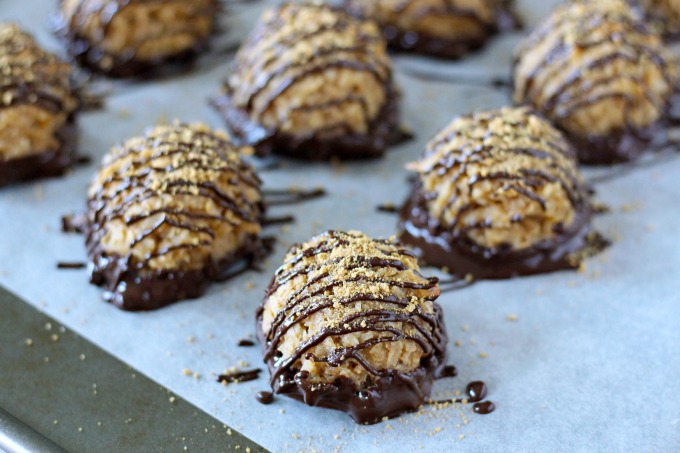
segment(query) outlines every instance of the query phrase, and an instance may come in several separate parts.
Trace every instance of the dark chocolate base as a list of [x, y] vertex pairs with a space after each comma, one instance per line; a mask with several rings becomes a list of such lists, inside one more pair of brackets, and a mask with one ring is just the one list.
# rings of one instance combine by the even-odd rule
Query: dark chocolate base
[[595, 246], [590, 238], [592, 210], [591, 206], [582, 206], [577, 209], [576, 218], [570, 228], [555, 233], [555, 237], [521, 250], [512, 250], [508, 248], [499, 248], [491, 249], [480, 246], [467, 238], [457, 236], [429, 217], [425, 204], [424, 197], [417, 181], [412, 192], [401, 211], [401, 219], [398, 226], [398, 236], [401, 241], [409, 246], [426, 264], [446, 269], [453, 275], [464, 277], [470, 274], [476, 279], [505, 279], [525, 275], [529, 275], [578, 268], [580, 262], [577, 258], [579, 253]]
[[[136, 60], [134, 53], [118, 54], [112, 54], [105, 51], [101, 46], [93, 45], [89, 39], [71, 31], [67, 22], [61, 15], [55, 15], [52, 20], [52, 26], [54, 33], [66, 43], [68, 54], [75, 60], [77, 64], [94, 72], [113, 78], [140, 78], [145, 79], [156, 78], [170, 74], [183, 72], [190, 68], [197, 57], [208, 49], [212, 39], [212, 35], [205, 39], [199, 39], [189, 48], [183, 51], [146, 60]], [[106, 68], [101, 65], [101, 60], [105, 57], [110, 58], [112, 62], [111, 66]]]
[[580, 163], [588, 165], [604, 165], [631, 161], [638, 158], [652, 147], [652, 142], [656, 134], [664, 128], [660, 125], [656, 125], [643, 132], [625, 131], [615, 133], [607, 137], [593, 136], [589, 137], [575, 136], [565, 131], [566, 136], [573, 145]]
[[[347, 378], [340, 378], [331, 383], [323, 383], [313, 382], [308, 379], [308, 372], [293, 369], [275, 379], [269, 380], [274, 393], [286, 395], [309, 405], [339, 410], [348, 413], [355, 422], [362, 424], [376, 424], [385, 418], [393, 418], [405, 413], [414, 412], [429, 399], [433, 381], [439, 377], [445, 368], [447, 339], [441, 307], [435, 302], [434, 306], [441, 328], [440, 334], [444, 345], [442, 354], [436, 354], [422, 360], [420, 367], [409, 373], [403, 373], [393, 370], [387, 371], [385, 376], [376, 376], [371, 385], [364, 389], [358, 389], [355, 383]], [[267, 347], [265, 336], [262, 330], [262, 311], [258, 310], [256, 325], [257, 337], [266, 353]], [[267, 362], [271, 377], [275, 375], [277, 369], [273, 359]]]
[[79, 161], [76, 154], [78, 133], [75, 118], [71, 117], [67, 122], [56, 134], [60, 146], [55, 150], [48, 150], [17, 159], [5, 160], [0, 159], [0, 187], [22, 181], [27, 181], [42, 178], [61, 176]]
[[229, 129], [242, 145], [252, 146], [258, 156], [267, 156], [273, 153], [306, 160], [327, 160], [332, 159], [351, 160], [377, 158], [383, 156], [388, 147], [401, 142], [410, 137], [399, 128], [399, 108], [400, 94], [395, 90], [390, 90], [385, 104], [374, 121], [369, 127], [369, 132], [364, 134], [348, 134], [330, 137], [304, 136], [297, 136], [270, 130], [251, 120], [246, 111], [234, 105], [228, 93], [212, 100], [211, 104], [220, 113]]
[[198, 298], [203, 294], [210, 283], [224, 280], [237, 273], [233, 271], [235, 265], [242, 261], [246, 267], [254, 260], [261, 248], [258, 238], [253, 237], [239, 250], [217, 262], [212, 262], [202, 269], [185, 271], [180, 269], [159, 271], [151, 273], [140, 263], [131, 263], [129, 258], [107, 254], [99, 250], [99, 245], [89, 243], [92, 236], [88, 231], [92, 228], [88, 226], [86, 230], [88, 241], [87, 245], [91, 261], [91, 283], [105, 288], [104, 300], [124, 310], [131, 311], [143, 311], [157, 309], [181, 300]]

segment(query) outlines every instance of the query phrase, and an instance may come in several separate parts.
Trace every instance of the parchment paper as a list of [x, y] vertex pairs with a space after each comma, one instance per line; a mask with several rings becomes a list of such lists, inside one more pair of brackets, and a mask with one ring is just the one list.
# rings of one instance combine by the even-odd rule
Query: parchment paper
[[[237, 340], [254, 335], [254, 310], [288, 245], [330, 228], [358, 229], [375, 236], [393, 235], [397, 217], [374, 210], [382, 202], [400, 203], [406, 194], [404, 163], [416, 158], [429, 138], [456, 114], [509, 104], [507, 92], [472, 83], [426, 82], [407, 74], [417, 68], [443, 77], [455, 74], [479, 80], [507, 77], [513, 49], [522, 33], [499, 37], [483, 52], [456, 64], [415, 57], [396, 57], [397, 78], [404, 91], [403, 120], [416, 134], [416, 139], [396, 148], [381, 160], [332, 166], [286, 161], [286, 169], [262, 173], [267, 188], [324, 186], [328, 197], [297, 206], [274, 209], [273, 214], [292, 213], [298, 218], [294, 226], [269, 228], [280, 240], [263, 273], [249, 273], [227, 283], [214, 285], [204, 297], [147, 313], [125, 313], [101, 301], [101, 290], [89, 284], [86, 270], [57, 271], [56, 261], [86, 261], [82, 237], [60, 233], [60, 216], [84, 209], [86, 188], [102, 156], [112, 144], [139, 133], [159, 120], [203, 121], [222, 128], [221, 120], [205, 103], [226, 76], [230, 55], [205, 58], [192, 73], [155, 82], [113, 84], [106, 110], [81, 115], [81, 152], [94, 158], [92, 165], [78, 168], [66, 178], [26, 184], [0, 190], [0, 283], [153, 379], [273, 451], [404, 451], [423, 450], [472, 452], [529, 451], [679, 451], [680, 447], [680, 224], [678, 214], [680, 158], [663, 160], [597, 186], [597, 198], [613, 210], [596, 218], [595, 226], [617, 240], [605, 254], [588, 261], [584, 273], [568, 272], [496, 282], [484, 282], [441, 296], [450, 338], [449, 360], [459, 368], [459, 377], [437, 382], [434, 397], [450, 397], [473, 379], [485, 380], [498, 410], [484, 417], [472, 413], [469, 407], [432, 408], [368, 427], [356, 425], [345, 413], [309, 407], [281, 396], [269, 407], [256, 403], [254, 393], [269, 388], [266, 371], [257, 381], [221, 386], [215, 376], [227, 367], [263, 367], [259, 347], [236, 347]], [[14, 19], [35, 33], [43, 44], [58, 51], [60, 44], [48, 31], [47, 20], [57, 1], [0, 0], [0, 20]], [[246, 35], [264, 4], [254, 3], [231, 8], [226, 42]], [[546, 14], [556, 1], [519, 0], [520, 13], [530, 27]]]

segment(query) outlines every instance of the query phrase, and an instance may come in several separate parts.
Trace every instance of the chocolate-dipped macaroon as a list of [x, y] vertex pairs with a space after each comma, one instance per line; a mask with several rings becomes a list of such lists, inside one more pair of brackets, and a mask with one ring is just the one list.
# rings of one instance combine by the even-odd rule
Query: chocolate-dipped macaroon
[[224, 95], [214, 101], [233, 134], [262, 155], [272, 152], [310, 159], [378, 157], [383, 154], [387, 146], [399, 138], [398, 121], [398, 96], [393, 83], [391, 62], [385, 50], [386, 45], [377, 26], [371, 21], [358, 19], [343, 11], [321, 3], [285, 3], [279, 7], [267, 10], [236, 56], [233, 70], [224, 87]]
[[380, 26], [390, 46], [397, 50], [421, 53], [444, 58], [456, 59], [483, 46], [489, 38], [499, 31], [518, 26], [518, 22], [509, 9], [512, 1], [504, 0], [345, 0], [345, 4], [353, 11], [375, 20]]
[[85, 228], [87, 249], [92, 263], [92, 283], [106, 287], [105, 299], [126, 310], [146, 310], [158, 308], [178, 300], [201, 296], [208, 282], [225, 278], [234, 264], [243, 259], [249, 259], [257, 249], [263, 211], [260, 182], [253, 168], [242, 160], [238, 150], [227, 141], [227, 137], [200, 125], [173, 125], [156, 127], [113, 148], [105, 157], [101, 168], [89, 190], [88, 210]]
[[418, 173], [412, 191], [402, 209], [398, 235], [402, 241], [419, 252], [425, 263], [447, 268], [450, 273], [463, 277], [469, 274], [477, 278], [504, 278], [577, 267], [589, 248], [592, 237], [590, 233], [591, 205], [573, 153], [562, 134], [541, 117], [525, 108], [507, 108], [457, 117], [430, 141], [421, 159], [408, 167]]
[[644, 152], [655, 132], [664, 124], [678, 71], [669, 61], [669, 55], [660, 38], [629, 6], [626, 0], [606, 0], [590, 1], [576, 0], [560, 6], [518, 48], [514, 70], [514, 99], [516, 103], [532, 105], [566, 133], [574, 144], [581, 162], [599, 164], [630, 160]]
[[0, 186], [22, 180], [61, 175], [72, 166], [76, 159], [76, 114], [80, 104], [79, 98], [71, 82], [72, 68], [56, 56], [42, 49], [30, 35], [24, 32], [14, 23], [0, 24]]
[[680, 0], [630, 0], [634, 6], [638, 6], [646, 17], [651, 23], [652, 27], [666, 38], [674, 41], [680, 39]]
[[57, 33], [67, 39], [69, 51], [81, 65], [113, 77], [129, 77], [147, 75], [158, 71], [160, 65], [170, 62], [184, 62], [190, 60], [206, 48], [214, 31], [220, 7], [217, 0], [61, 0], [59, 13], [56, 18]]
[[358, 423], [371, 423], [417, 409], [428, 398], [433, 378], [443, 368], [447, 341], [439, 306], [435, 302], [440, 293], [436, 278], [425, 278], [420, 273], [416, 258], [399, 244], [384, 240], [373, 240], [358, 232], [329, 231], [290, 249], [283, 264], [276, 272], [257, 314], [257, 330], [264, 349], [264, 359], [270, 368], [272, 389], [277, 393], [285, 394], [308, 404], [346, 411]]

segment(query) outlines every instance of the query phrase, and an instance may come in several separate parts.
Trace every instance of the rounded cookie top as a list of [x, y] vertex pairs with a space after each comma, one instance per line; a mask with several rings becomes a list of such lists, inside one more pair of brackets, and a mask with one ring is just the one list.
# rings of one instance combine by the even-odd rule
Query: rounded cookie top
[[[644, 139], [648, 130], [664, 119], [678, 72], [669, 62], [669, 55], [661, 40], [629, 6], [625, 0], [603, 0], [595, 2], [577, 0], [558, 7], [517, 49], [514, 73], [514, 99], [516, 103], [530, 104], [569, 134], [572, 140], [595, 143], [599, 142], [605, 147], [616, 147], [622, 136]], [[629, 156], [588, 156], [588, 145], [578, 146], [579, 157], [587, 161], [623, 160]]]
[[419, 161], [409, 165], [409, 169], [418, 172], [418, 197], [424, 204], [430, 223], [436, 223], [438, 228], [446, 231], [454, 240], [472, 244], [481, 249], [515, 251], [526, 249], [564, 233], [583, 221], [583, 212], [589, 210], [589, 201], [573, 153], [560, 132], [527, 108], [506, 108], [499, 110], [482, 112], [456, 118], [430, 141], [423, 156]]
[[229, 143], [226, 136], [214, 132], [202, 125], [175, 124], [156, 127], [115, 147], [104, 157], [102, 166], [89, 189], [87, 239], [89, 252], [96, 265], [106, 265], [115, 259], [124, 259], [126, 268], [146, 278], [166, 272], [201, 270], [220, 262], [238, 259], [241, 252], [259, 234], [262, 209], [260, 182], [253, 168], [242, 160], [239, 150]]
[[173, 58], [188, 57], [204, 48], [213, 31], [219, 5], [216, 0], [194, 0], [190, 1], [174, 0], [151, 1], [144, 0], [63, 0], [60, 9], [61, 17], [60, 32], [71, 41], [70, 50], [84, 65], [113, 76], [136, 76], [140, 71], [153, 70], [153, 66]]
[[0, 161], [7, 161], [49, 151], [55, 151], [62, 145], [57, 135], [58, 131], [67, 123], [80, 104], [71, 82], [72, 68], [55, 55], [42, 49], [30, 34], [22, 31], [15, 23], [0, 24]]
[[293, 246], [275, 275], [258, 314], [259, 324], [265, 343], [265, 360], [270, 362], [274, 389], [284, 386], [284, 381], [292, 381], [296, 374], [303, 373], [305, 380], [313, 385], [333, 384], [338, 379], [352, 381], [356, 393], [366, 389], [381, 377], [397, 374], [405, 375], [426, 367], [431, 374], [443, 360], [446, 341], [435, 300], [439, 295], [437, 280], [422, 277], [415, 257], [396, 243], [384, 240], [373, 240], [361, 233], [330, 231], [313, 238], [305, 244]]
[[267, 10], [236, 56], [234, 69], [225, 88], [232, 105], [243, 112], [250, 121], [278, 136], [286, 136], [293, 142], [309, 139], [330, 140], [348, 135], [370, 135], [393, 95], [391, 62], [385, 50], [386, 44], [374, 22], [359, 19], [325, 4], [305, 3], [285, 3], [279, 7]]

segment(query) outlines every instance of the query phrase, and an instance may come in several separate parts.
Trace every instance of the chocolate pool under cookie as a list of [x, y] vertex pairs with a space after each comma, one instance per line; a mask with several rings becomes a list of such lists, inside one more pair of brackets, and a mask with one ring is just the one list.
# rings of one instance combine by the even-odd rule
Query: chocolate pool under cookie
[[398, 235], [402, 241], [420, 252], [425, 263], [446, 268], [454, 275], [481, 278], [503, 278], [577, 267], [596, 239], [590, 229], [592, 207], [574, 155], [561, 133], [540, 116], [525, 108], [507, 109], [483, 112], [456, 118], [430, 141], [421, 159], [407, 167], [417, 173], [411, 193], [402, 209]]
[[24, 32], [14, 23], [0, 24], [0, 186], [23, 180], [61, 175], [75, 163], [77, 138], [76, 123], [76, 114], [81, 103], [71, 83], [72, 68], [54, 55], [42, 49], [29, 34]]
[[184, 61], [193, 57], [206, 48], [215, 27], [220, 7], [217, 0], [155, 0], [62, 0], [56, 22], [57, 33], [67, 39], [69, 52], [84, 66], [113, 77], [129, 77], [145, 75], [157, 71], [159, 65], [172, 61]]
[[425, 278], [420, 273], [416, 258], [399, 244], [384, 240], [373, 240], [358, 232], [329, 231], [290, 249], [282, 265], [276, 272], [257, 314], [257, 328], [264, 350], [264, 359], [271, 371], [271, 385], [276, 393], [288, 395], [309, 405], [343, 410], [359, 423], [372, 423], [416, 409], [428, 399], [433, 379], [443, 368], [447, 341], [439, 306], [435, 302], [440, 293], [436, 279]]
[[377, 26], [371, 21], [361, 20], [328, 5], [308, 3], [286, 3], [266, 11], [237, 54], [231, 74], [224, 87], [224, 94], [214, 102], [233, 134], [245, 144], [253, 146], [261, 156], [272, 152], [308, 159], [380, 157], [389, 145], [401, 137], [398, 127], [398, 95], [394, 86], [391, 61], [386, 53], [386, 44]]
[[510, 1], [496, 0], [345, 0], [348, 8], [376, 21], [380, 26], [391, 47], [403, 51], [411, 51], [446, 58], [459, 58], [470, 52], [483, 46], [489, 38], [500, 30], [517, 27], [517, 21], [509, 10]]
[[674, 91], [677, 73], [660, 38], [629, 6], [625, 0], [600, 0], [596, 2], [577, 0], [560, 6], [518, 47], [514, 69], [514, 102], [533, 106], [566, 133], [575, 146], [580, 162], [599, 164], [634, 159], [646, 150], [655, 133], [662, 127], [668, 111], [670, 98]]
[[106, 287], [105, 299], [126, 310], [145, 310], [158, 308], [180, 299], [199, 297], [209, 282], [227, 277], [234, 264], [243, 259], [250, 259], [257, 249], [263, 211], [260, 182], [253, 168], [242, 160], [237, 148], [230, 144], [226, 137], [200, 125], [155, 126], [143, 136], [133, 138], [114, 148], [104, 157], [103, 164], [89, 190], [88, 210], [85, 228], [87, 249], [92, 263], [92, 283]]

